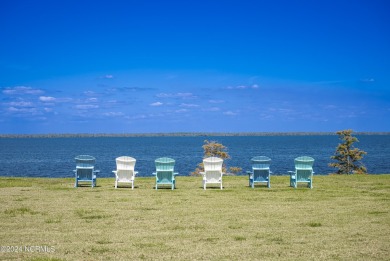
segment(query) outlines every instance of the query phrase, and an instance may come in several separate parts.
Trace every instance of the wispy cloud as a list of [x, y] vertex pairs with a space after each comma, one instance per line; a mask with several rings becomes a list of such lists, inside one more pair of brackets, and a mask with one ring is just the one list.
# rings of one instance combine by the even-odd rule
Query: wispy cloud
[[25, 86], [18, 86], [14, 87], [8, 87], [2, 90], [3, 94], [10, 95], [26, 95], [24, 94], [36, 95], [43, 94], [44, 92], [44, 91], [39, 89], [35, 89], [31, 87]]
[[112, 79], [115, 77], [113, 75], [109, 74], [102, 76], [99, 78], [106, 79]]
[[230, 86], [226, 87], [226, 89], [231, 90], [238, 90], [253, 89], [258, 89], [259, 87], [259, 85], [257, 84], [254, 84], [250, 85], [246, 85]]
[[232, 116], [234, 116], [238, 115], [238, 112], [228, 111], [222, 113], [225, 115]]
[[180, 93], [160, 93], [156, 95], [156, 97], [161, 98], [176, 98], [191, 99], [198, 98], [192, 93], [184, 93], [178, 92]]
[[161, 102], [153, 102], [155, 103], [151, 103], [150, 106], [155, 106], [153, 107], [161, 106], [164, 104]]
[[222, 100], [210, 100], [207, 102], [215, 104], [223, 103], [226, 101]]
[[211, 108], [207, 108], [203, 109], [203, 111], [207, 111], [212, 112], [220, 111], [221, 109], [218, 107], [209, 107]]
[[98, 105], [88, 104], [78, 104], [80, 105], [76, 105], [75, 108], [78, 109], [83, 110], [96, 109], [100, 107]]
[[104, 116], [113, 117], [117, 117], [124, 116], [124, 113], [122, 112], [107, 112], [103, 113]]
[[16, 107], [10, 106], [12, 107], [8, 107], [7, 110], [10, 113], [22, 114], [35, 115], [40, 114], [36, 107]]
[[371, 78], [364, 78], [366, 79], [362, 79], [359, 81], [366, 83], [370, 83], [375, 82], [375, 79]]
[[56, 98], [55, 97], [47, 96], [40, 96], [39, 99], [40, 101], [45, 102], [52, 102], [56, 101]]
[[193, 107], [191, 108], [198, 107], [200, 106], [196, 104], [189, 104], [184, 103], [180, 104], [180, 107], [185, 107], [190, 108]]
[[8, 103], [9, 106], [16, 107], [29, 107], [33, 106], [33, 103], [32, 102], [24, 101], [16, 101]]

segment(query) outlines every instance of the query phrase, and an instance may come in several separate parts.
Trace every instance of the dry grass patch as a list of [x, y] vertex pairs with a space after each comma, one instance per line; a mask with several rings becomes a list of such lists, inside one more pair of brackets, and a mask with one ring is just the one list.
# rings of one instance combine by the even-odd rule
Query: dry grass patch
[[313, 190], [301, 186], [297, 189], [290, 188], [287, 176], [272, 177], [270, 190], [265, 187], [249, 188], [247, 177], [224, 177], [224, 190], [209, 188], [203, 191], [200, 177], [177, 177], [177, 190], [164, 189], [154, 190], [154, 178], [137, 178], [135, 190], [124, 188], [114, 189], [114, 179], [98, 179], [98, 188], [87, 187], [73, 188], [73, 179], [0, 178], [0, 198], [2, 209], [0, 213], [0, 240], [3, 246], [46, 246], [55, 248], [53, 252], [0, 252], [0, 259], [11, 260], [168, 260], [258, 260], [260, 256], [264, 260], [388, 260], [390, 245], [390, 175], [347, 176], [315, 176]]

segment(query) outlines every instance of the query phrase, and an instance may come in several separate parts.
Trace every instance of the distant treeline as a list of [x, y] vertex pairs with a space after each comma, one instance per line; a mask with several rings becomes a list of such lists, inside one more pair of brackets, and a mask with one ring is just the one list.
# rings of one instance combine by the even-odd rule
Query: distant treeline
[[[0, 134], [0, 138], [78, 138], [119, 137], [188, 137], [229, 136], [309, 136], [332, 135], [336, 135], [336, 132], [238, 132], [234, 133], [218, 132], [209, 133], [205, 132], [177, 132], [173, 133], [100, 133], [92, 134], [88, 133], [70, 134]], [[355, 132], [354, 135], [390, 135], [390, 132]]]

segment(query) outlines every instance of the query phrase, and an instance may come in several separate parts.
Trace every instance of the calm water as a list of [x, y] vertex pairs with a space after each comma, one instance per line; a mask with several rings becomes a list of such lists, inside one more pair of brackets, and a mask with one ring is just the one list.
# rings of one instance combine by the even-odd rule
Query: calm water
[[[96, 157], [97, 163], [97, 168], [101, 170], [100, 177], [113, 177], [112, 171], [115, 167], [115, 158], [119, 156], [131, 156], [137, 159], [136, 168], [140, 176], [150, 176], [154, 170], [154, 160], [159, 157], [167, 156], [176, 159], [176, 170], [181, 175], [187, 175], [195, 169], [197, 165], [202, 159], [203, 153], [202, 146], [205, 139], [214, 140], [228, 147], [231, 159], [226, 162], [228, 166], [237, 166], [242, 168], [244, 172], [250, 169], [250, 157], [265, 155], [272, 159], [271, 169], [275, 175], [286, 175], [288, 170], [292, 170], [294, 166], [293, 161], [296, 157], [305, 155], [315, 157], [314, 172], [325, 175], [334, 171], [327, 166], [339, 142], [338, 137], [330, 135], [328, 136], [280, 136], [216, 137], [115, 137], [79, 138], [0, 138], [0, 176], [57, 177], [73, 177], [73, 170], [75, 166], [74, 157], [81, 154], [87, 154]], [[355, 146], [368, 152], [363, 161], [367, 168], [369, 173], [376, 174], [390, 174], [390, 165], [388, 161], [390, 154], [390, 135], [364, 135], [357, 136], [360, 142]]]

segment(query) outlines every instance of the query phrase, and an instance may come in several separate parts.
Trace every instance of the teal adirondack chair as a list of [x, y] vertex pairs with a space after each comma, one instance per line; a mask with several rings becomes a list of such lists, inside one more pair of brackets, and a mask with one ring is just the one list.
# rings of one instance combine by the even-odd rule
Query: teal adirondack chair
[[95, 158], [91, 156], [87, 155], [80, 155], [76, 157], [75, 156], [76, 165], [76, 169], [74, 170], [75, 176], [75, 187], [78, 187], [80, 182], [90, 182], [92, 187], [96, 187], [96, 174], [101, 171], [95, 169]]
[[216, 157], [211, 157], [203, 159], [204, 171], [199, 173], [203, 176], [203, 187], [205, 191], [206, 189], [207, 184], [220, 184], [220, 189], [223, 189], [222, 180], [223, 174], [224, 174], [222, 170], [223, 163], [223, 159]]
[[266, 183], [268, 188], [270, 188], [270, 174], [272, 173], [270, 170], [271, 159], [269, 157], [263, 156], [258, 156], [251, 159], [252, 167], [252, 171], [246, 171], [249, 176], [249, 186], [253, 188], [254, 188], [256, 182], [257, 183]]
[[176, 188], [175, 176], [179, 174], [176, 172], [174, 172], [175, 160], [167, 157], [163, 157], [155, 160], [155, 164], [156, 170], [157, 171], [152, 174], [156, 176], [156, 184], [155, 189], [157, 190], [159, 185], [170, 185], [172, 189], [172, 190]]
[[117, 169], [113, 172], [115, 175], [115, 188], [117, 188], [119, 182], [124, 183], [131, 183], [132, 187], [133, 190], [134, 188], [134, 183], [135, 177], [138, 172], [134, 170], [136, 162], [136, 159], [131, 157], [126, 156], [123, 156], [116, 158], [116, 163]]
[[306, 156], [302, 156], [300, 157], [299, 157], [294, 160], [295, 166], [295, 171], [289, 171], [290, 175], [290, 186], [297, 188], [298, 183], [308, 183], [308, 187], [312, 189], [312, 183], [314, 171], [313, 170], [314, 159], [311, 157]]

